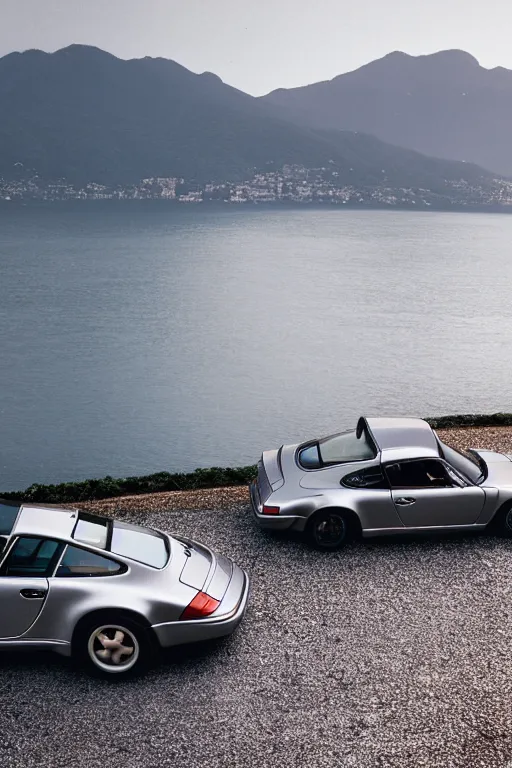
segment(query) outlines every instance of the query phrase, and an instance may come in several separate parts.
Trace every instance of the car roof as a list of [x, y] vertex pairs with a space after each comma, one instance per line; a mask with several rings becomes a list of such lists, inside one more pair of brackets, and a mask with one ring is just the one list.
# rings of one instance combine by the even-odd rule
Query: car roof
[[381, 461], [393, 461], [423, 457], [439, 457], [439, 448], [435, 434], [429, 424], [421, 418], [365, 418], [364, 420], [381, 454]]
[[12, 533], [18, 535], [34, 535], [43, 536], [49, 538], [61, 538], [70, 539], [77, 521], [78, 510], [73, 510], [32, 505], [22, 505], [16, 521], [13, 528]]

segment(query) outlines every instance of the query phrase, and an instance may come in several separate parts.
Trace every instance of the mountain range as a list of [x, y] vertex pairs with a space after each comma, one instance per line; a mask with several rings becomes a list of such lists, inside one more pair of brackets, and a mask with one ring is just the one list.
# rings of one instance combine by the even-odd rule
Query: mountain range
[[[447, 182], [492, 185], [494, 172], [512, 172], [512, 160], [507, 166], [505, 148], [499, 149], [506, 125], [496, 125], [497, 115], [506, 123], [505, 95], [512, 86], [512, 74], [505, 70], [483, 71], [471, 56], [456, 51], [416, 58], [397, 53], [329, 82], [290, 90], [280, 90], [258, 99], [225, 84], [214, 73], [195, 74], [171, 60], [151, 58], [125, 61], [94, 47], [74, 45], [51, 54], [36, 50], [10, 54], [0, 59], [0, 176], [6, 178], [22, 170], [50, 179], [65, 178], [71, 181], [128, 184], [145, 177], [174, 176], [196, 181], [239, 181], [254, 173], [294, 163], [308, 168], [331, 167], [338, 184], [414, 186], [442, 192]], [[471, 124], [479, 92], [492, 122], [482, 114]], [[459, 108], [451, 96], [455, 88], [466, 89]], [[467, 115], [466, 133], [454, 138]], [[444, 158], [438, 159], [421, 154], [417, 149]], [[487, 146], [487, 134], [494, 136], [493, 146]], [[472, 88], [467, 79], [472, 71], [475, 78]], [[473, 161], [478, 161], [491, 170], [480, 169]], [[499, 81], [503, 98], [496, 98]], [[493, 87], [484, 85], [492, 77]]]
[[297, 88], [276, 90], [262, 98], [263, 102], [278, 108], [296, 123], [326, 130], [341, 129], [366, 132], [383, 140], [433, 156], [475, 163], [498, 174], [512, 175], [512, 71], [501, 67], [485, 70], [473, 56], [463, 51], [449, 50], [429, 55], [413, 56], [400, 52], [393, 52], [354, 71], [340, 75], [331, 80]]

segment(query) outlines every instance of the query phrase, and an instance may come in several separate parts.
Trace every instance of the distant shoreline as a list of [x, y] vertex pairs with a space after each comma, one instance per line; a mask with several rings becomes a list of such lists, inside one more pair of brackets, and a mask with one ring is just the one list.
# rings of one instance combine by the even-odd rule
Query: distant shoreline
[[61, 200], [41, 200], [33, 199], [11, 200], [0, 200], [0, 211], [31, 209], [62, 209], [66, 207], [77, 209], [94, 208], [121, 208], [125, 207], [158, 208], [175, 211], [239, 211], [243, 212], [266, 211], [328, 210], [333, 211], [393, 211], [439, 213], [453, 212], [458, 213], [489, 213], [512, 214], [512, 205], [465, 205], [461, 204], [439, 205], [389, 205], [372, 202], [364, 203], [324, 203], [314, 202], [304, 203], [283, 201], [259, 203], [253, 202], [239, 203], [208, 201], [190, 203], [154, 198], [156, 199], [93, 199], [79, 200], [75, 199]]

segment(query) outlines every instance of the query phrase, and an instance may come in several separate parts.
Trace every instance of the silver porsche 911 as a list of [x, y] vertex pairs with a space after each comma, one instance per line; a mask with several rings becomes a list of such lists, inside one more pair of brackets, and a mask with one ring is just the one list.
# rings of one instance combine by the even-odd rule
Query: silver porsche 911
[[248, 600], [249, 582], [247, 574], [230, 560], [193, 541], [151, 529], [140, 527], [77, 511], [0, 502], [0, 648], [48, 648], [65, 655], [72, 655], [94, 672], [118, 677], [140, 671], [150, 663], [159, 648], [212, 639], [230, 634], [242, 620]]
[[492, 524], [504, 535], [512, 537], [512, 457], [500, 453], [473, 449], [463, 454], [444, 444], [425, 420], [396, 418], [362, 418], [355, 429], [298, 445], [289, 445], [263, 453], [258, 466], [258, 475], [250, 487], [253, 512], [261, 527], [279, 530], [292, 529], [304, 532], [316, 546], [329, 550], [339, 547], [351, 536], [372, 536], [427, 531], [480, 530]]

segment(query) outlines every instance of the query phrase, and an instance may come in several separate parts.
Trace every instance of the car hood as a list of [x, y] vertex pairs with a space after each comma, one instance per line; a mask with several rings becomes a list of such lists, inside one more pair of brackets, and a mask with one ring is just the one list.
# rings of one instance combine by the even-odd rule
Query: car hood
[[489, 473], [483, 485], [495, 487], [512, 486], [512, 456], [505, 454], [487, 450], [477, 450], [475, 451], [485, 462]]

